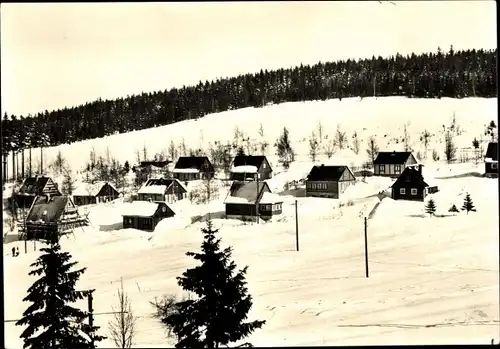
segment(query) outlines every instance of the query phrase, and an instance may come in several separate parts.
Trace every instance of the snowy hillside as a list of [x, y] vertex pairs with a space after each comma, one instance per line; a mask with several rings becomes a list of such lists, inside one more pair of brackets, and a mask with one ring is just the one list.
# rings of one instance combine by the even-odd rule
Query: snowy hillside
[[[256, 142], [260, 142], [259, 127], [262, 122], [265, 140], [270, 144], [266, 155], [271, 156], [270, 161], [275, 163], [273, 144], [285, 126], [289, 129], [293, 147], [300, 160], [307, 160], [308, 148], [307, 140], [313, 131], [318, 132], [318, 122], [322, 124], [324, 135], [332, 139], [338, 125], [346, 134], [348, 143], [352, 148], [352, 133], [357, 130], [361, 149], [359, 157], [351, 152], [340, 157], [339, 161], [349, 164], [366, 160], [366, 141], [370, 135], [374, 135], [381, 150], [402, 150], [403, 126], [407, 124], [411, 139], [411, 144], [415, 151], [424, 150], [419, 137], [426, 128], [434, 136], [430, 138], [429, 152], [435, 149], [443, 160], [444, 145], [443, 125], [448, 126], [454, 112], [458, 124], [463, 131], [462, 136], [455, 138], [457, 147], [470, 147], [474, 137], [480, 137], [484, 132], [484, 125], [497, 118], [497, 100], [478, 98], [452, 99], [413, 99], [402, 97], [384, 97], [382, 98], [349, 98], [337, 100], [297, 102], [274, 105], [261, 108], [247, 108], [208, 115], [197, 120], [191, 120], [165, 126], [122, 134], [44, 149], [44, 164], [53, 163], [59, 149], [73, 170], [82, 169], [88, 161], [92, 146], [98, 155], [105, 156], [107, 146], [112, 156], [119, 160], [122, 164], [127, 160], [131, 164], [136, 163], [136, 151], [141, 153], [145, 145], [150, 157], [168, 148], [172, 140], [178, 147], [183, 138], [187, 147], [207, 149], [209, 143], [232, 141], [235, 125]], [[39, 150], [32, 150], [33, 164], [38, 164], [40, 156]]]

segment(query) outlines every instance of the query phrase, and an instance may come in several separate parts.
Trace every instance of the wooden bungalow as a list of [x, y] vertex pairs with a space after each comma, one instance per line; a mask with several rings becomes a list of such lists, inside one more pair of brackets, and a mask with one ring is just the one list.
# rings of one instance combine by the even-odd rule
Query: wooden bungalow
[[164, 202], [135, 201], [126, 205], [124, 214], [122, 214], [123, 218], [123, 228], [132, 228], [147, 231], [154, 231], [155, 228], [160, 221], [165, 218], [173, 217], [175, 214], [171, 208]]
[[488, 177], [492, 177], [497, 178], [498, 176], [498, 142], [490, 142], [488, 145], [484, 161], [485, 163], [485, 176]]
[[36, 176], [34, 177], [30, 177], [25, 179], [22, 184], [16, 196], [16, 200], [19, 208], [29, 209], [32, 205], [36, 197], [41, 195], [60, 196], [63, 194], [58, 190], [58, 185], [50, 177], [40, 176]]
[[187, 181], [205, 179], [210, 179], [214, 177], [215, 171], [207, 156], [190, 156], [188, 157], [180, 157], [175, 166], [173, 170], [173, 177], [181, 181]]
[[142, 201], [163, 202], [172, 203], [176, 201], [185, 199], [187, 196], [187, 189], [180, 181], [176, 179], [171, 179], [159, 178], [157, 179], [150, 179], [142, 186], [138, 192], [138, 200]]
[[249, 180], [264, 180], [272, 178], [272, 169], [266, 157], [267, 156], [257, 156], [243, 155], [239, 155], [234, 158], [233, 165], [231, 171], [230, 180], [244, 181]]
[[166, 160], [162, 161], [142, 161], [131, 169], [135, 172], [138, 171], [142, 171], [146, 169], [148, 173], [154, 176], [159, 176], [163, 175], [171, 162], [172, 161]]
[[79, 206], [93, 204], [97, 204], [105, 202], [109, 202], [117, 199], [120, 195], [118, 191], [111, 183], [102, 181], [91, 183], [84, 182], [78, 183], [75, 189], [72, 194], [75, 205]]
[[306, 180], [306, 196], [311, 197], [321, 197], [338, 199], [340, 194], [344, 192], [350, 185], [354, 184], [356, 180], [354, 175], [350, 169], [346, 166], [329, 166], [321, 165], [319, 166], [314, 166], [311, 170]]
[[263, 182], [233, 182], [225, 202], [225, 208], [226, 218], [233, 219], [242, 219], [256, 221], [257, 203], [259, 207], [259, 217], [265, 220], [267, 220], [282, 213], [282, 207], [283, 201], [280, 196], [272, 193], [267, 183]]
[[391, 152], [379, 152], [374, 162], [374, 176], [380, 176], [391, 177], [395, 178], [399, 177], [406, 167], [412, 165], [416, 165], [417, 161], [411, 152], [398, 152], [395, 151]]
[[74, 228], [86, 226], [89, 223], [87, 217], [80, 215], [75, 204], [69, 196], [37, 196], [34, 201], [26, 217], [24, 227], [27, 240], [34, 239], [51, 239], [65, 234], [71, 232]]
[[422, 173], [422, 164], [406, 167], [402, 174], [398, 178], [392, 186], [392, 193], [391, 197], [395, 200], [403, 200], [424, 201], [426, 196], [439, 191], [438, 186], [432, 182], [432, 179], [424, 180]]

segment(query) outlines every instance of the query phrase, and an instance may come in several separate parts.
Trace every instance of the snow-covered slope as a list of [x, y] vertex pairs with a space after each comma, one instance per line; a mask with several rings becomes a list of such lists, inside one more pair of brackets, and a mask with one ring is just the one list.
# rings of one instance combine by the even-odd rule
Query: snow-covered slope
[[[123, 163], [128, 160], [130, 164], [135, 163], [137, 150], [141, 153], [145, 145], [150, 156], [167, 149], [171, 141], [178, 145], [184, 140], [188, 148], [207, 148], [209, 142], [232, 140], [235, 126], [257, 142], [261, 140], [258, 131], [262, 122], [265, 140], [271, 145], [267, 155], [271, 155], [271, 161], [275, 162], [273, 144], [285, 125], [289, 129], [293, 147], [300, 160], [306, 160], [308, 152], [308, 138], [321, 121], [324, 135], [332, 139], [338, 124], [346, 133], [349, 143], [352, 147], [352, 133], [357, 131], [361, 144], [361, 157], [349, 152], [335, 156], [331, 161], [337, 160], [349, 164], [366, 160], [366, 141], [369, 136], [375, 135], [381, 150], [402, 150], [403, 125], [407, 123], [413, 148], [420, 151], [423, 147], [419, 139], [425, 128], [433, 135], [429, 148], [429, 153], [435, 148], [443, 159], [443, 144], [442, 125], [448, 125], [454, 112], [458, 124], [464, 131], [461, 137], [456, 138], [457, 146], [471, 146], [472, 139], [484, 133], [484, 124], [497, 119], [497, 100], [478, 98], [452, 99], [412, 99], [401, 97], [386, 97], [382, 98], [350, 98], [339, 100], [297, 102], [286, 103], [258, 108], [247, 108], [208, 115], [197, 120], [189, 120], [165, 126], [95, 139], [44, 149], [44, 164], [50, 164], [54, 160], [59, 149], [75, 171], [83, 168], [88, 161], [92, 147], [96, 150], [97, 155], [105, 156], [107, 147], [109, 147], [111, 155]], [[32, 151], [34, 165], [39, 161], [40, 151]], [[397, 145], [394, 138], [399, 138]]]

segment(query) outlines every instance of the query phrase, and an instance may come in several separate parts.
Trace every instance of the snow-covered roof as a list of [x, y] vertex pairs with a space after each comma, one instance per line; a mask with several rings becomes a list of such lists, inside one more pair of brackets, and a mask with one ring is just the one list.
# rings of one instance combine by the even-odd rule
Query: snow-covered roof
[[283, 202], [283, 201], [282, 197], [277, 194], [266, 192], [264, 192], [260, 201], [260, 204], [275, 204], [273, 203]]
[[111, 187], [117, 191], [111, 183], [103, 181], [98, 181], [93, 183], [83, 182], [78, 182], [75, 184], [76, 188], [72, 191], [72, 195], [75, 196], [96, 196], [105, 184], [108, 183]]
[[134, 201], [124, 206], [124, 211], [122, 216], [130, 216], [149, 217], [153, 216], [156, 211], [157, 211], [159, 203], [155, 203], [146, 201]]
[[138, 192], [138, 194], [164, 194], [167, 188], [167, 186], [165, 185], [148, 185], [141, 187]]
[[226, 203], [233, 204], [241, 204], [239, 203], [246, 204], [255, 204], [252, 202], [248, 201], [248, 199], [234, 196], [228, 196], [224, 202], [224, 204], [228, 204]]
[[236, 166], [232, 167], [231, 172], [236, 173], [255, 173], [259, 170], [258, 169], [256, 166], [248, 165], [243, 165], [239, 166]]
[[199, 173], [200, 171], [200, 170], [193, 168], [187, 168], [185, 169], [179, 168], [172, 170], [173, 173]]
[[434, 177], [426, 176], [425, 175], [424, 182], [430, 187], [436, 187], [439, 185]]
[[492, 158], [485, 158], [485, 163], [498, 163], [498, 162], [497, 160], [493, 160]]

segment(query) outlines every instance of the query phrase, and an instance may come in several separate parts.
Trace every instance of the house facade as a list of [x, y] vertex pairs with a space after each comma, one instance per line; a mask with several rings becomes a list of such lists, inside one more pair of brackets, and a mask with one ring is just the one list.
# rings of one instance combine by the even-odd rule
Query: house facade
[[40, 196], [36, 197], [25, 219], [24, 226], [27, 240], [36, 239], [44, 239], [48, 240], [62, 235], [69, 232], [78, 227], [82, 227], [88, 225], [88, 221], [86, 217], [79, 215], [77, 208], [69, 196]]
[[272, 194], [268, 185], [264, 182], [233, 182], [228, 195], [225, 201], [225, 208], [226, 218], [231, 219], [239, 219], [252, 221], [256, 221], [257, 217], [257, 203], [258, 205], [259, 217], [265, 220], [282, 213], [282, 200], [278, 195]]
[[72, 194], [75, 205], [80, 206], [92, 204], [96, 204], [113, 201], [119, 197], [119, 192], [111, 183], [99, 181], [94, 183], [80, 183], [73, 192]]
[[329, 166], [322, 165], [318, 166], [314, 166], [311, 170], [306, 180], [306, 196], [311, 197], [321, 197], [338, 199], [341, 194], [350, 186], [354, 184], [356, 180], [354, 175], [350, 169], [346, 166]]
[[244, 181], [249, 180], [264, 180], [272, 178], [272, 169], [266, 157], [266, 156], [237, 155], [234, 159], [233, 164], [231, 171], [230, 180]]
[[416, 166], [412, 166], [406, 167], [402, 174], [398, 178], [392, 186], [392, 193], [391, 197], [396, 200], [424, 201], [427, 195], [438, 192], [439, 190], [437, 185], [433, 183], [431, 179], [425, 180], [422, 174], [422, 165], [418, 165]]
[[30, 208], [34, 201], [37, 196], [45, 195], [56, 196], [61, 196], [62, 194], [59, 190], [57, 184], [49, 177], [39, 176], [34, 177], [26, 178], [23, 182], [16, 196], [16, 200], [19, 208], [23, 208], [27, 209]]
[[138, 200], [141, 201], [163, 202], [172, 203], [181, 200], [185, 199], [187, 196], [187, 189], [180, 181], [176, 179], [171, 179], [159, 178], [157, 179], [152, 179], [148, 180], [138, 192]]
[[484, 161], [485, 163], [485, 176], [488, 177], [497, 178], [498, 176], [498, 142], [489, 142]]
[[180, 157], [175, 166], [172, 172], [174, 178], [185, 182], [195, 180], [211, 179], [215, 176], [215, 171], [208, 157], [204, 156], [191, 156], [187, 157]]
[[173, 217], [175, 214], [171, 208], [164, 202], [133, 201], [135, 202], [130, 203], [125, 207], [125, 211], [122, 215], [123, 219], [123, 229], [132, 228], [145, 231], [154, 231], [158, 223], [165, 218]]
[[391, 152], [379, 152], [374, 162], [374, 176], [380, 176], [391, 177], [395, 178], [399, 177], [406, 167], [412, 165], [416, 165], [417, 161], [411, 152], [398, 152], [395, 151]]

